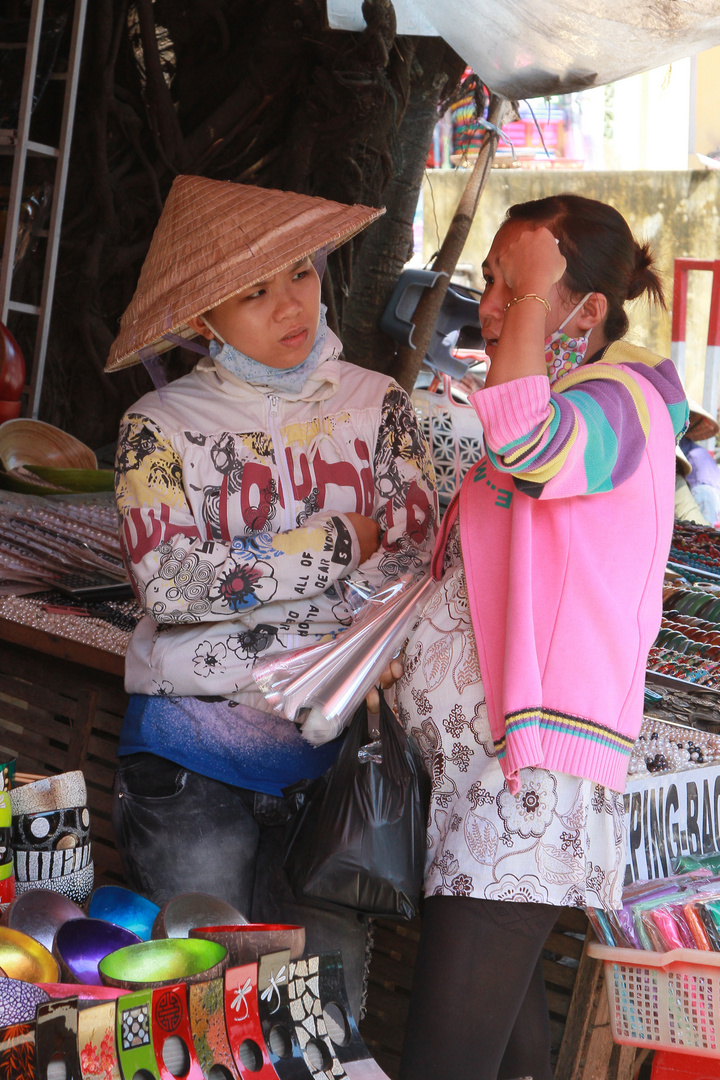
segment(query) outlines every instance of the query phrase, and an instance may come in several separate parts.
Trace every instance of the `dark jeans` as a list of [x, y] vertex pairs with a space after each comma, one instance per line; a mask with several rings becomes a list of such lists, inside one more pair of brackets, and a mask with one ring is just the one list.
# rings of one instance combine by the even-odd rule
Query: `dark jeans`
[[231, 904], [253, 922], [304, 924], [308, 954], [339, 950], [342, 954], [348, 995], [354, 1016], [359, 1019], [366, 962], [367, 920], [356, 912], [330, 911], [296, 902], [282, 868], [287, 824], [291, 814], [283, 798], [234, 787], [190, 771], [166, 759], [145, 753], [121, 757], [114, 785], [112, 822], [128, 885], [160, 906], [178, 894], [195, 891], [209, 893]]

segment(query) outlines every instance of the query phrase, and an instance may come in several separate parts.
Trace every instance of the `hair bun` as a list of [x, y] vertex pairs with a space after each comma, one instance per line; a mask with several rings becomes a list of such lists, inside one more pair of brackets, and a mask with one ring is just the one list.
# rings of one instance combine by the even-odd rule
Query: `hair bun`
[[627, 299], [632, 300], [648, 292], [657, 300], [662, 303], [663, 290], [660, 280], [654, 269], [654, 260], [649, 243], [640, 244], [635, 241], [635, 267], [627, 287]]

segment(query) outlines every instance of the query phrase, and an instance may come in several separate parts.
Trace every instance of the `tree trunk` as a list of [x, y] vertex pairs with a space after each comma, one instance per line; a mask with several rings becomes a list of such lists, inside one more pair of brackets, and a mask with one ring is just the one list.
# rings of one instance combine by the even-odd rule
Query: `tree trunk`
[[[115, 441], [120, 414], [151, 385], [142, 366], [106, 377], [101, 371], [121, 316], [132, 295], [163, 201], [178, 171], [305, 192], [345, 202], [389, 207], [382, 219], [331, 257], [323, 292], [333, 324], [345, 340], [349, 359], [392, 373], [394, 348], [376, 326], [410, 247], [412, 221], [441, 93], [450, 96], [464, 63], [439, 39], [397, 37], [391, 0], [365, 0], [366, 31], [357, 34], [329, 31], [325, 24], [325, 0], [97, 0], [89, 6], [41, 416], [96, 447]], [[168, 359], [171, 377], [185, 372], [197, 357], [177, 348]], [[53, 143], [53, 117], [48, 113], [45, 133], [40, 113], [35, 138]]]
[[404, 265], [411, 258], [413, 247], [413, 223], [434, 127], [438, 117], [438, 104], [448, 85], [454, 86], [462, 75], [463, 63], [440, 39], [430, 38], [418, 42], [416, 58], [418, 70], [410, 101], [398, 130], [391, 152], [396, 165], [394, 174], [385, 190], [386, 216], [366, 236], [356, 264], [357, 282], [346, 307], [342, 331], [346, 358], [352, 362], [395, 376], [397, 343], [378, 328], [379, 317], [385, 309]]

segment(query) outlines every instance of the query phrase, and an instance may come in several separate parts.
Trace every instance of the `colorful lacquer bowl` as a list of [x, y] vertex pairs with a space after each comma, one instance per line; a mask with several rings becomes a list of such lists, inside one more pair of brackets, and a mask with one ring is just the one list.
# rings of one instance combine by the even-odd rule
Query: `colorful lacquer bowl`
[[[92, 859], [84, 868], [71, 873], [63, 874], [57, 877], [44, 879], [42, 883], [44, 887], [58, 893], [79, 904], [84, 904], [93, 891], [94, 879], [94, 862]], [[34, 881], [22, 881], [16, 880], [16, 893], [20, 895], [35, 890], [38, 883]]]
[[67, 921], [85, 918], [84, 912], [78, 905], [65, 896], [46, 888], [38, 888], [17, 896], [3, 916], [3, 923], [12, 929], [27, 935], [34, 939], [51, 952], [56, 930]]
[[190, 930], [196, 927], [225, 924], [239, 925], [248, 922], [245, 916], [228, 903], [212, 895], [194, 892], [178, 895], [164, 905], [155, 919], [152, 931], [152, 939], [173, 938], [187, 938]]
[[131, 890], [118, 886], [102, 886], [95, 890], [91, 898], [88, 913], [91, 918], [102, 919], [130, 930], [142, 940], [150, 940], [153, 924], [160, 911], [159, 906]]
[[55, 810], [59, 808], [84, 807], [87, 802], [87, 791], [83, 771], [76, 770], [43, 778], [28, 784], [12, 788], [11, 801], [13, 816]]
[[37, 1006], [50, 1000], [49, 996], [45, 989], [32, 983], [10, 978], [0, 978], [0, 1028], [22, 1023], [34, 1022]]
[[76, 982], [88, 985], [103, 985], [98, 970], [98, 964], [104, 957], [125, 947], [138, 943], [142, 940], [135, 934], [123, 927], [96, 918], [85, 918], [70, 921], [63, 924], [56, 933], [53, 945], [53, 955], [58, 963], [61, 979], [65, 982]]
[[58, 981], [58, 965], [50, 952], [34, 938], [5, 926], [0, 926], [0, 966], [7, 977], [34, 983], [53, 982]]
[[106, 956], [99, 962], [99, 973], [104, 984], [130, 990], [174, 984], [178, 982], [189, 982], [207, 981], [220, 977], [227, 964], [227, 949], [216, 942], [184, 938], [168, 938], [130, 945]]
[[231, 925], [209, 926], [195, 928], [190, 931], [190, 938], [214, 941], [224, 946], [228, 952], [228, 967], [234, 967], [257, 961], [260, 957], [288, 949], [292, 960], [301, 958], [305, 949], [305, 928], [297, 925], [248, 923], [243, 925]]
[[76, 996], [80, 1001], [96, 1002], [116, 1000], [121, 997], [126, 996], [129, 992], [123, 989], [101, 985], [86, 985], [74, 983], [43, 983], [42, 987], [50, 999], [63, 999]]

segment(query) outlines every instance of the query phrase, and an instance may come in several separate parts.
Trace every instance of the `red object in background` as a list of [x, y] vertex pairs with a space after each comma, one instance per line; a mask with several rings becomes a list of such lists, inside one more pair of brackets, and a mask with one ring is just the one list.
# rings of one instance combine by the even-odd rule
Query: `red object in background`
[[21, 401], [6, 401], [0, 400], [0, 423], [9, 420], [17, 418], [20, 416], [21, 406]]
[[[153, 1043], [158, 1072], [162, 1080], [173, 1080], [173, 1077], [181, 1076], [187, 1080], [204, 1080], [204, 1074], [196, 1053], [190, 1022], [186, 984], [182, 983], [173, 986], [163, 987], [154, 990], [152, 999]], [[185, 1049], [185, 1061], [181, 1064], [182, 1072], [177, 1072], [166, 1063], [165, 1044], [169, 1038], [176, 1038]]]
[[[23, 355], [18, 344], [6, 326], [0, 321], [0, 402], [20, 402], [22, 392], [25, 382], [25, 365]], [[0, 419], [10, 419], [12, 416], [2, 416]]]
[[700, 1054], [667, 1052], [657, 1050], [654, 1056], [651, 1076], [652, 1080], [717, 1080], [720, 1070], [720, 1064], [717, 1059], [712, 1060], [704, 1059]]
[[[690, 271], [710, 271], [712, 275], [712, 286], [709, 317], [705, 367], [709, 390], [702, 394], [712, 402], [716, 402], [718, 393], [718, 351], [720, 347], [720, 259], [713, 260], [679, 257], [674, 260], [674, 271], [671, 342], [671, 359], [678, 370], [681, 379], [684, 380], [686, 368], [686, 332], [688, 285], [688, 275]], [[708, 410], [713, 416], [717, 416], [715, 409], [708, 405]]]
[[278, 1080], [278, 1076], [272, 1064], [265, 1042], [258, 1010], [258, 966], [256, 962], [225, 970], [225, 1020], [228, 1038], [238, 1072], [244, 1080]]

